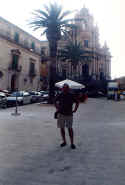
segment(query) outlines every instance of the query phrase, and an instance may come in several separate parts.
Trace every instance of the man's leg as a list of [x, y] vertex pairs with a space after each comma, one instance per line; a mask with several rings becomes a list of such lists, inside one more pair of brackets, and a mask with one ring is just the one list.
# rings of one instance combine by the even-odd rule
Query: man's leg
[[68, 128], [70, 138], [71, 144], [74, 144], [74, 139], [73, 128]]
[[63, 142], [60, 146], [62, 147], [66, 145], [66, 141], [65, 132], [65, 128], [60, 128], [60, 132], [62, 137]]
[[74, 149], [77, 147], [74, 145], [74, 137], [73, 128], [68, 128], [70, 138], [71, 144], [71, 148]]
[[60, 132], [63, 142], [60, 146], [62, 147], [66, 145], [66, 141], [65, 132], [65, 123], [64, 116], [60, 114], [58, 116], [57, 123], [57, 127], [60, 128]]

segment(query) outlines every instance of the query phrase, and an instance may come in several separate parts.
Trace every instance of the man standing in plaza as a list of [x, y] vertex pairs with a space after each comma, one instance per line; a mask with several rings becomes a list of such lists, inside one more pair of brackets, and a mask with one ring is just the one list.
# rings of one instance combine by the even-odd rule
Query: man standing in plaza
[[[71, 144], [71, 148], [73, 149], [77, 148], [76, 147], [74, 143], [74, 135], [72, 126], [73, 124], [73, 113], [75, 113], [77, 111], [79, 104], [78, 100], [70, 93], [69, 85], [68, 84], [64, 84], [62, 88], [62, 93], [57, 96], [55, 100], [55, 106], [57, 110], [58, 113], [57, 118], [57, 127], [60, 128], [60, 132], [62, 137], [63, 142], [62, 143], [60, 146], [62, 147], [66, 146], [67, 142], [66, 143], [65, 131], [65, 127], [69, 128], [68, 129]], [[75, 104], [74, 109], [73, 106], [74, 102]]]

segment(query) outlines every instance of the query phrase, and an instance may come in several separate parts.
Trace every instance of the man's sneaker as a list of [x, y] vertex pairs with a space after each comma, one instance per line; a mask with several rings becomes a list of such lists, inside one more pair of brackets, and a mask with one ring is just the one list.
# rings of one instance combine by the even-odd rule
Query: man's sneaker
[[76, 149], [76, 146], [73, 144], [71, 144], [71, 149]]
[[60, 148], [61, 147], [67, 146], [66, 145], [65, 141], [64, 143], [60, 144]]

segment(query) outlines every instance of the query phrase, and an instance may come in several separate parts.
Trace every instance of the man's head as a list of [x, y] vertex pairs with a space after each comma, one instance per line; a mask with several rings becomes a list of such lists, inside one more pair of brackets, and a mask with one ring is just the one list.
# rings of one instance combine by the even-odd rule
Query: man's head
[[62, 88], [62, 90], [64, 93], [68, 93], [69, 91], [69, 85], [65, 83]]

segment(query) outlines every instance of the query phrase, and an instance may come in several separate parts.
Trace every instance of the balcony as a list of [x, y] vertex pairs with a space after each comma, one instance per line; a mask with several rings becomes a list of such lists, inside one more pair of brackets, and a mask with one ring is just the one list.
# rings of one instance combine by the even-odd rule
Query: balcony
[[21, 72], [22, 70], [22, 66], [20, 64], [17, 69], [16, 68], [17, 72]]
[[22, 70], [22, 66], [20, 65], [16, 67], [15, 65], [15, 67], [11, 64], [9, 64], [8, 69], [8, 71], [14, 71], [20, 73]]

